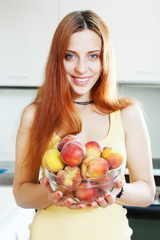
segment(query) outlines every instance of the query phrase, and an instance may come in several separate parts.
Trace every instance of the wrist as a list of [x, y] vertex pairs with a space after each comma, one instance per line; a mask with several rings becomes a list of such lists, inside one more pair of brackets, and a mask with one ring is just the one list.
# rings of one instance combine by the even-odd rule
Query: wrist
[[122, 194], [123, 196], [124, 188], [122, 187], [120, 192], [117, 194], [116, 198], [121, 198]]

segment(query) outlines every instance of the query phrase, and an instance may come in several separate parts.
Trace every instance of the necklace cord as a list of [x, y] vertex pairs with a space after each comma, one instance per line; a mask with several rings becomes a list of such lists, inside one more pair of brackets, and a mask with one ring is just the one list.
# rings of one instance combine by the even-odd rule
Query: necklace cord
[[84, 105], [86, 105], [94, 103], [94, 101], [92, 100], [90, 101], [80, 102], [74, 101], [75, 104]]

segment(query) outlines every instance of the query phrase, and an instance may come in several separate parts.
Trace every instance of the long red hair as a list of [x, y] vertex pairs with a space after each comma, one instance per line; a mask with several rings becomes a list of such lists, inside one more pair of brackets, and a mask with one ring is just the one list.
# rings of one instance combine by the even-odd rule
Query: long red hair
[[118, 99], [117, 95], [117, 91], [115, 78], [114, 59], [113, 49], [109, 32], [107, 27], [101, 18], [93, 12], [88, 10], [89, 11], [76, 11], [69, 14], [61, 21], [56, 30], [53, 38], [50, 50], [46, 67], [46, 71], [44, 84], [39, 88], [37, 96], [33, 103], [36, 107], [36, 111], [30, 137], [30, 145], [27, 157], [27, 163], [34, 173], [34, 177], [33, 181], [37, 181], [40, 167], [43, 155], [49, 143], [54, 132], [59, 132], [62, 126], [65, 131], [62, 137], [68, 134], [76, 134], [80, 132], [82, 127], [80, 118], [75, 109], [71, 95], [69, 83], [66, 79], [63, 61], [71, 36], [74, 32], [81, 31], [87, 28], [97, 33], [102, 38], [102, 74], [91, 91], [91, 96], [97, 109], [104, 113], [112, 112], [126, 107], [134, 103], [132, 100], [127, 98]]

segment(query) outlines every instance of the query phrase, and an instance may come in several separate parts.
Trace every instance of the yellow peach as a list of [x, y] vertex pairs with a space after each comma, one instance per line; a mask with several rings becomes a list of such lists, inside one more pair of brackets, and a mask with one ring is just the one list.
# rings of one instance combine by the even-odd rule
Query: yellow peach
[[60, 153], [58, 150], [51, 150], [53, 149], [49, 150], [44, 154], [43, 161], [45, 168], [51, 172], [58, 172], [58, 171], [63, 169], [65, 167], [65, 163], [63, 162], [61, 158]]

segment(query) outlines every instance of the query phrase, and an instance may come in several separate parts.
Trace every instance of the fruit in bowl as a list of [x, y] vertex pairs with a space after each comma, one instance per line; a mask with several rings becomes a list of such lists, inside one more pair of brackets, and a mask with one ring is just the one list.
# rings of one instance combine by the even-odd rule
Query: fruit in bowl
[[46, 151], [46, 153], [45, 153], [42, 161], [43, 161], [45, 168], [46, 168], [51, 172], [57, 172], [65, 167], [65, 163], [63, 162], [61, 158], [60, 153], [58, 150], [51, 150], [53, 149]]
[[89, 178], [91, 182], [93, 178], [98, 180], [98, 176], [99, 177], [106, 174], [107, 173], [109, 169], [109, 165], [107, 161], [104, 159], [100, 157], [94, 158], [96, 157], [85, 157], [82, 162], [81, 167], [81, 172], [82, 176], [84, 179], [88, 179]]
[[103, 148], [101, 144], [99, 143], [101, 142], [95, 141], [90, 141], [85, 144], [86, 152], [86, 156], [100, 157], [103, 150]]
[[122, 164], [123, 160], [123, 156], [118, 152], [114, 149], [110, 147], [104, 147], [103, 150], [102, 154], [102, 158], [103, 158], [109, 163], [110, 167], [110, 169], [115, 169], [117, 168]]
[[78, 140], [77, 136], [75, 135], [68, 135], [64, 137], [59, 143], [57, 147], [58, 151], [60, 152], [65, 144], [68, 142], [72, 141], [73, 140]]
[[[48, 158], [46, 157], [43, 158], [43, 162], [45, 167], [45, 174], [49, 181], [51, 187], [54, 191], [59, 190], [63, 192], [63, 198], [71, 197], [77, 202], [89, 203], [95, 200], [100, 196], [104, 196], [105, 191], [112, 191], [115, 186], [117, 178], [120, 176], [121, 170], [121, 165], [123, 161], [122, 155], [114, 149], [110, 147], [106, 147], [102, 148], [101, 144], [97, 141], [90, 141], [84, 145], [84, 144], [80, 142], [76, 136], [72, 135], [68, 135], [60, 141], [58, 145], [57, 150], [51, 150], [46, 152], [50, 153], [49, 151], [54, 151], [54, 157], [52, 153], [52, 163], [48, 164]], [[59, 170], [57, 167], [57, 157], [61, 164]]]
[[85, 146], [80, 142], [76, 140], [72, 140], [72, 141], [67, 142], [63, 147], [61, 151], [61, 157], [65, 164], [66, 164], [70, 166], [78, 166], [81, 162], [85, 155], [86, 151]]
[[95, 200], [96, 199], [98, 190], [94, 184], [95, 183], [92, 183], [88, 181], [89, 182], [82, 182], [79, 187], [78, 187], [76, 191], [76, 195], [77, 199], [78, 199], [82, 202], [91, 202]]
[[[85, 179], [79, 176], [79, 172], [76, 179], [76, 174], [75, 173], [73, 178], [72, 174], [71, 174], [66, 177], [66, 175], [60, 174], [60, 176], [59, 177], [59, 173], [55, 174], [54, 174], [50, 172], [46, 169], [45, 170], [46, 177], [48, 178], [50, 185], [53, 190], [53, 191], [60, 190], [63, 192], [63, 196], [64, 198], [69, 197], [71, 197], [77, 202], [89, 203], [97, 199], [97, 197], [102, 196], [105, 191], [112, 191], [115, 185], [116, 181], [120, 174], [121, 170], [119, 167], [118, 169], [114, 169], [107, 172], [106, 174], [99, 177]], [[64, 170], [60, 170], [60, 173], [63, 171]]]
[[81, 168], [77, 167], [66, 166], [64, 170], [60, 170], [57, 174], [57, 182], [58, 184], [66, 186], [66, 187], [77, 186], [81, 183], [82, 180], [81, 175], [80, 169]]

